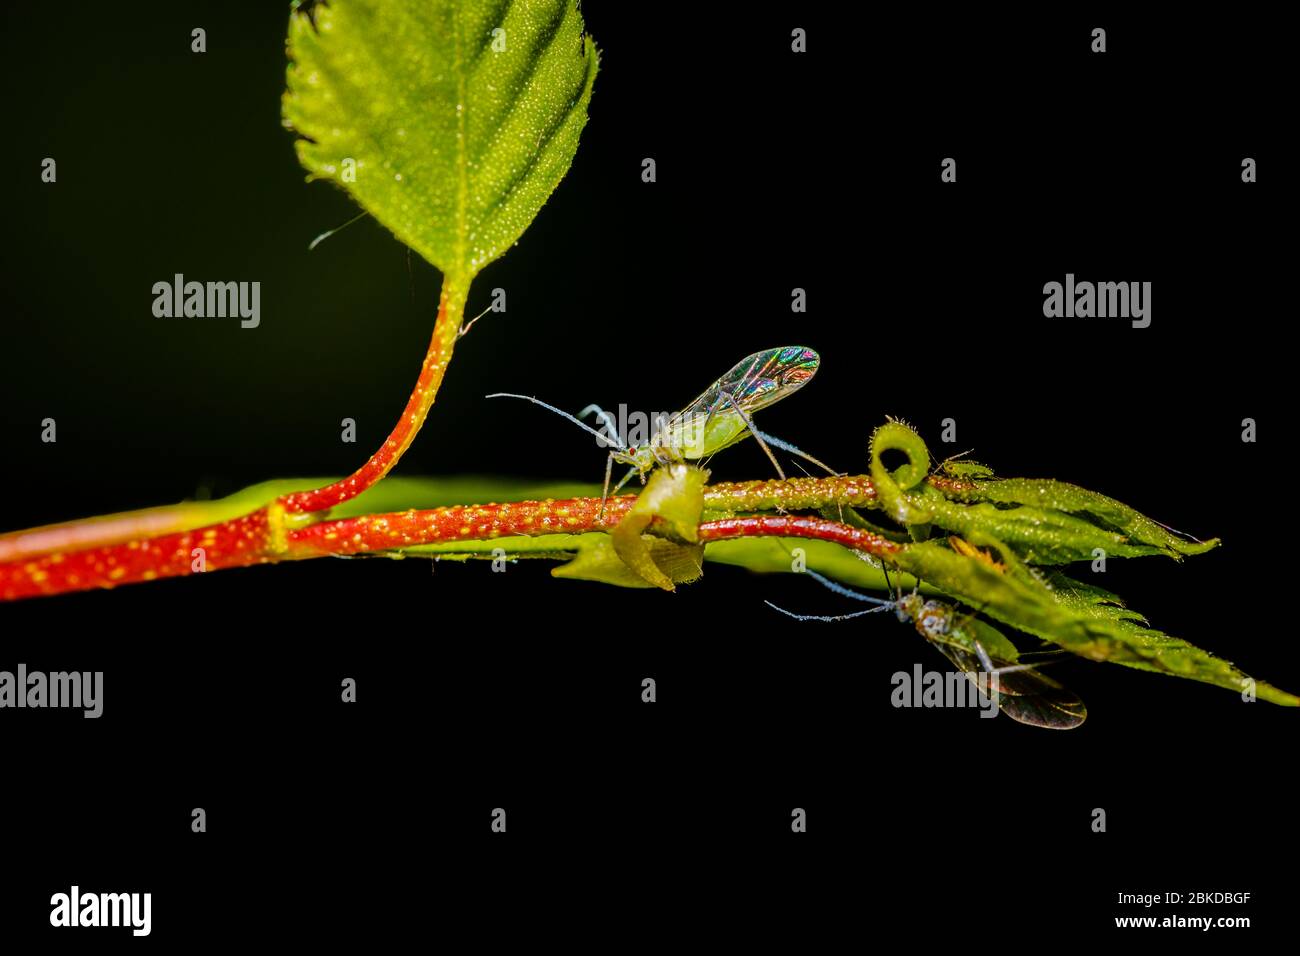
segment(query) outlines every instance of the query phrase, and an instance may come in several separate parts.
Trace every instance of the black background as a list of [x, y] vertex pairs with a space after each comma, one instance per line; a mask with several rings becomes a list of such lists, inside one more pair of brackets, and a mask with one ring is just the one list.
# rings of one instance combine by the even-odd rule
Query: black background
[[[1056, 671], [1090, 706], [1083, 728], [1060, 735], [960, 711], [893, 710], [889, 675], [942, 660], [901, 624], [796, 625], [762, 603], [824, 613], [847, 609], [809, 581], [710, 566], [705, 581], [671, 595], [552, 580], [541, 563], [509, 569], [375, 560], [306, 562], [35, 601], [0, 608], [0, 668], [104, 670], [105, 716], [15, 710], [3, 713], [3, 933], [46, 932], [52, 892], [150, 890], [159, 943], [297, 936], [318, 940], [511, 936], [677, 942], [701, 913], [718, 941], [788, 931], [804, 941], [957, 935], [975, 943], [1114, 933], [1117, 892], [1248, 890], [1252, 902], [1209, 912], [1252, 917], [1251, 939], [1281, 931], [1294, 882], [1294, 713], [1205, 685], [1078, 661]], [[1004, 475], [1055, 476], [1110, 494], [1168, 524], [1225, 545], [1200, 559], [1111, 562], [1105, 580], [1156, 624], [1294, 692], [1300, 673], [1284, 591], [1269, 583], [1284, 559], [1281, 391], [1290, 365], [1281, 232], [1281, 28], [1257, 16], [1145, 23], [1097, 8], [1052, 17], [919, 12], [913, 17], [732, 4], [701, 10], [590, 2], [584, 13], [603, 54], [589, 121], [572, 170], [519, 244], [475, 281], [471, 313], [505, 287], [509, 312], [485, 318], [462, 343], [426, 428], [399, 468], [402, 474], [495, 474], [598, 481], [604, 460], [585, 435], [535, 409], [480, 398], [497, 389], [541, 395], [561, 407], [678, 408], [746, 353], [795, 342], [819, 349], [823, 365], [812, 385], [762, 416], [762, 426], [844, 470], [865, 470], [869, 431], [890, 413], [914, 424], [936, 452], [970, 449]], [[3, 45], [6, 211], [0, 432], [3, 529], [234, 491], [269, 477], [347, 473], [382, 439], [404, 404], [431, 330], [439, 277], [367, 218], [308, 253], [310, 239], [356, 214], [345, 194], [304, 180], [280, 121], [285, 8], [249, 3], [7, 6]], [[174, 274], [262, 281], [262, 326], [153, 318], [151, 285]], [[1089, 280], [1152, 281], [1152, 325], [1044, 319], [1041, 286], [1070, 272]], [[744, 445], [713, 462], [718, 480], [765, 476], [771, 466]], [[131, 939], [124, 929], [57, 934], [86, 946]], [[340, 418], [358, 420], [358, 445], [338, 441]], [[1092, 27], [1108, 28], [1108, 53], [1088, 52]], [[790, 54], [792, 27], [808, 29], [809, 53]], [[808, 289], [808, 313], [790, 314], [792, 287]], [[958, 183], [938, 182], [943, 157], [958, 159]], [[1240, 182], [1242, 157], [1258, 160], [1260, 183]], [[358, 680], [358, 704], [339, 703], [342, 678]], [[39, 182], [43, 157], [58, 159], [58, 184]], [[209, 832], [190, 833], [190, 809], [206, 808]], [[808, 810], [809, 833], [789, 832], [794, 806]], [[189, 52], [192, 27], [207, 29], [208, 53]], [[508, 809], [508, 834], [488, 832], [496, 806]], [[1242, 418], [1259, 421], [1259, 444], [1240, 441]], [[944, 417], [957, 419], [957, 445], [939, 443]], [[58, 444], [40, 443], [44, 417], [58, 420]], [[1107, 809], [1108, 833], [1090, 832], [1092, 808]], [[658, 680], [658, 702], [640, 702], [644, 676]], [[657, 183], [640, 181], [645, 156], [657, 159]]]

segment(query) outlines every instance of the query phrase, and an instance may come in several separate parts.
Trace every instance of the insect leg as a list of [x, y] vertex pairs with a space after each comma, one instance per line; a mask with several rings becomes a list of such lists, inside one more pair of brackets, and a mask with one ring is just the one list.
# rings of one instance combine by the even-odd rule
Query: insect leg
[[760, 440], [772, 446], [788, 452], [806, 460], [821, 468], [832, 476], [838, 477], [842, 475], [819, 460], [801, 450], [795, 446], [766, 433], [760, 432], [751, 425], [749, 430]]
[[720, 395], [725, 397], [756, 439], [769, 459], [773, 464], [780, 478], [785, 481], [786, 476], [774, 455], [760, 433], [756, 430], [749, 415], [737, 404], [729, 391], [720, 389]]
[[610, 485], [612, 474], [612, 466], [614, 462], [614, 452], [611, 451], [607, 457], [603, 489], [601, 503], [598, 515], [598, 522], [603, 520], [606, 503], [610, 492]]
[[[633, 466], [612, 490], [611, 494], [617, 494], [639, 470], [636, 466]], [[611, 460], [618, 460], [617, 456], [611, 454]]]
[[896, 595], [894, 592], [893, 586], [889, 578], [887, 567], [882, 560], [881, 569], [885, 578], [887, 589], [895, 598], [896, 603], [902, 601], [901, 582]]
[[[709, 402], [708, 410], [702, 430], [703, 433], [707, 433], [708, 429], [711, 424], [719, 406], [719, 402], [715, 400]], [[706, 392], [706, 396], [702, 396], [702, 399], [708, 396]]]

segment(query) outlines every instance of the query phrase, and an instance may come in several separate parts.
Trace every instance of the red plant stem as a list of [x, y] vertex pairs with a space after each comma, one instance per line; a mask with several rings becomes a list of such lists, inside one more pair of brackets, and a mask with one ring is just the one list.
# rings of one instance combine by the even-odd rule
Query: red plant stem
[[[619, 522], [637, 499], [633, 495], [608, 499], [601, 518], [599, 497], [449, 507], [344, 518], [293, 528], [281, 507], [275, 504], [237, 519], [182, 532], [141, 538], [73, 552], [57, 552], [0, 564], [0, 601], [122, 585], [194, 573], [201, 547], [203, 571], [332, 555], [391, 550], [415, 545], [608, 530]], [[862, 478], [792, 479], [787, 490], [778, 481], [715, 485], [705, 490], [706, 507], [719, 510], [748, 510], [757, 506], [820, 506], [837, 500], [850, 504], [864, 500], [871, 486]], [[699, 525], [704, 541], [761, 534], [820, 538], [873, 554], [891, 553], [900, 547], [875, 535], [832, 521], [803, 517], [771, 516], [756, 518], [731, 518]]]
[[30, 560], [0, 563], [0, 601], [115, 586], [195, 573], [199, 567], [206, 571], [278, 560], [269, 543], [272, 537], [266, 508], [251, 514], [216, 525], [69, 553], [54, 553]]
[[187, 530], [203, 523], [197, 516], [203, 512], [202, 505], [183, 504], [96, 517], [80, 521], [66, 522], [0, 534], [0, 564], [25, 560], [56, 552], [71, 552], [123, 542], [161, 536], [167, 533]]
[[279, 499], [279, 504], [290, 514], [323, 511], [356, 497], [385, 476], [403, 455], [418, 433], [435, 399], [460, 332], [467, 286], [448, 275], [444, 277], [438, 314], [430, 344], [415, 386], [401, 416], [384, 443], [361, 468], [348, 477], [321, 488], [293, 493]]
[[808, 538], [828, 541], [878, 557], [890, 557], [907, 545], [891, 541], [873, 533], [835, 521], [803, 516], [764, 515], [751, 517], [733, 518], [703, 523], [698, 526], [700, 540], [706, 542], [746, 537], [771, 536]]

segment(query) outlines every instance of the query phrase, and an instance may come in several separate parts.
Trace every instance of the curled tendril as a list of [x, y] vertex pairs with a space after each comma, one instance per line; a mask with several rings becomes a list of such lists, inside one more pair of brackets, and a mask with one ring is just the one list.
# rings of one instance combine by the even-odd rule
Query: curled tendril
[[[902, 422], [890, 421], [873, 431], [870, 448], [871, 461], [870, 470], [873, 485], [881, 508], [896, 521], [905, 525], [925, 525], [933, 519], [933, 511], [926, 505], [923, 484], [930, 470], [930, 455], [924, 442], [916, 432]], [[891, 471], [882, 462], [883, 453], [890, 450], [903, 452], [908, 461]]]

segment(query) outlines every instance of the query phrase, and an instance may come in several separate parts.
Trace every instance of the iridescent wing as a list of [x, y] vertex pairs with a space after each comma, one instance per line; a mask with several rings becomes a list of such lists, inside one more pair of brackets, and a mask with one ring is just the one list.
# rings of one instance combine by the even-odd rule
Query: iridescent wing
[[[758, 352], [745, 358], [715, 382], [680, 414], [684, 416], [701, 413], [708, 414], [718, 403], [724, 390], [749, 415], [793, 393], [813, 377], [819, 365], [819, 356], [814, 350], [798, 346], [790, 346]], [[731, 410], [730, 404], [724, 400], [719, 412]]]
[[744, 418], [795, 392], [814, 376], [819, 364], [819, 356], [815, 351], [798, 345], [757, 352], [744, 359], [716, 381], [694, 401], [671, 418], [656, 437], [657, 443], [677, 448], [683, 458], [694, 459], [706, 457], [743, 438], [748, 432]]
[[1022, 723], [1050, 729], [1072, 729], [1082, 724], [1086, 717], [1086, 708], [1081, 699], [1057, 682], [1041, 673], [1032, 665], [1011, 662], [985, 653], [982, 657], [957, 643], [931, 639], [931, 643], [974, 683], [981, 672], [988, 672], [988, 663], [997, 677], [998, 704], [1003, 713]]

